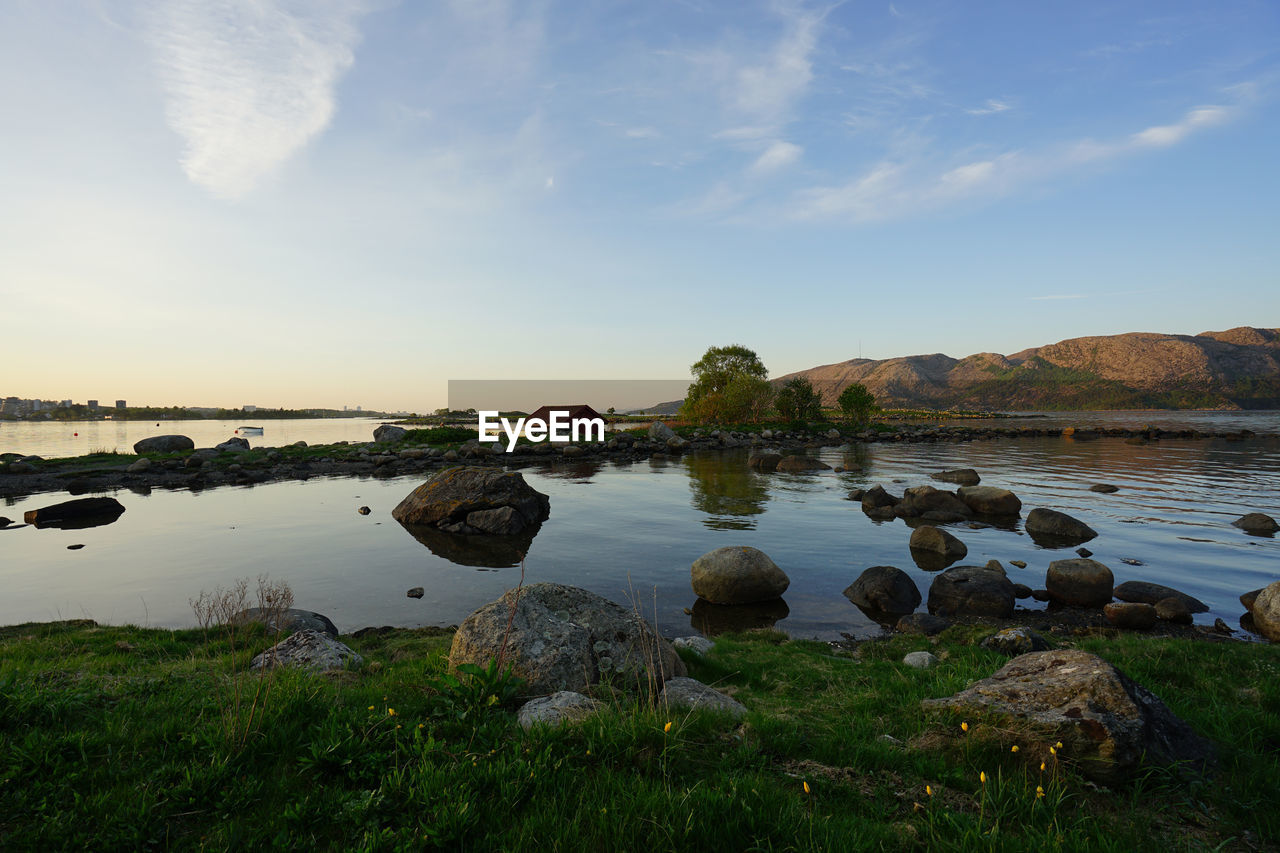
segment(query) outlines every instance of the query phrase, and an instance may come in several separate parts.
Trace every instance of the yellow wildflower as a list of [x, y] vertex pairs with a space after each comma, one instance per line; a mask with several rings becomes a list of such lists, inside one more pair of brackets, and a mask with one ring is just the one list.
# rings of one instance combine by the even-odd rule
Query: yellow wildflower
[[375, 706], [374, 705], [370, 705], [369, 707], [368, 705], [368, 710], [374, 710]]
[[969, 724], [965, 721], [961, 723], [961, 727], [962, 731], [967, 732], [969, 729]]
[[664, 733], [668, 733], [671, 730], [673, 723], [669, 721], [665, 724], [664, 729]]
[[983, 771], [981, 772], [980, 773], [980, 783], [985, 784], [987, 780], [986, 773]]
[[1011, 752], [1016, 754], [1019, 750], [1019, 746], [1015, 744], [1011, 748]]
[[1036, 795], [1037, 799], [1045, 797], [1045, 793], [1042, 786], [1037, 786], [1036, 791]]
[[394, 708], [388, 708], [388, 715], [391, 716], [395, 716], [396, 712]]
[[931, 787], [930, 785], [926, 785], [926, 794], [929, 796], [933, 796], [933, 792]]
[[805, 794], [810, 794], [811, 790], [809, 785], [807, 781], [802, 781], [803, 789]]
[[1056, 755], [1056, 748], [1051, 746], [1049, 749], [1050, 754], [1052, 755]]
[[1046, 768], [1046, 764], [1042, 761], [1040, 765], [1040, 772], [1044, 772]]

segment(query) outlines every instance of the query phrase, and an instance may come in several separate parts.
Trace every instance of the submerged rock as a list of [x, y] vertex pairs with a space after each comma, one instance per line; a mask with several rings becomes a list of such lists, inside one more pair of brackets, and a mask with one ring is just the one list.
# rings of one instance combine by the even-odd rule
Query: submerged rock
[[955, 469], [936, 472], [930, 475], [934, 479], [941, 481], [954, 483], [963, 486], [977, 486], [980, 482], [980, 477], [974, 469], [970, 468], [963, 469]]

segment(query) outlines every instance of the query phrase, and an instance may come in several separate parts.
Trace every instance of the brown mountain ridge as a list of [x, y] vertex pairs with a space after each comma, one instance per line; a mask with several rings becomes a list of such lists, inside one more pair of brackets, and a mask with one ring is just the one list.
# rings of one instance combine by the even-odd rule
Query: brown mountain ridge
[[939, 353], [878, 360], [857, 359], [806, 369], [773, 380], [778, 384], [796, 375], [808, 378], [827, 405], [833, 405], [842, 388], [857, 381], [869, 388], [880, 407], [973, 410], [1178, 409], [1280, 409], [1280, 329], [1239, 327], [1225, 331], [1186, 335], [1139, 333], [1074, 338], [1008, 355], [980, 353], [957, 359]]

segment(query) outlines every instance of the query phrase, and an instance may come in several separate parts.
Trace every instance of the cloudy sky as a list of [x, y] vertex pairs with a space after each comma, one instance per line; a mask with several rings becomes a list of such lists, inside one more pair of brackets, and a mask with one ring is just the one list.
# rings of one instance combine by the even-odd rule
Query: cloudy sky
[[447, 379], [681, 377], [708, 346], [741, 342], [760, 353], [773, 375], [853, 357], [1016, 350], [1079, 335], [1280, 325], [1280, 51], [1280, 6], [1272, 2], [865, 2], [825, 3], [680, 0], [357, 2], [333, 0], [10, 0], [0, 6], [0, 395], [169, 404], [327, 406], [422, 410], [444, 405]]

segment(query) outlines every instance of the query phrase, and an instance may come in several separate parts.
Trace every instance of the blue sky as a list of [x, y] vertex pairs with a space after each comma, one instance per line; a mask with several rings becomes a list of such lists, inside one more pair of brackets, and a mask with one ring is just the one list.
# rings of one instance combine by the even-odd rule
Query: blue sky
[[447, 379], [680, 377], [708, 346], [740, 342], [758, 351], [774, 375], [849, 358], [1016, 350], [1080, 335], [1278, 325], [1280, 7], [1273, 3], [779, 2], [358, 2], [250, 0], [91, 3], [17, 0], [0, 8], [0, 290], [5, 308], [0, 394], [167, 404], [319, 405], [422, 410], [444, 405]]

